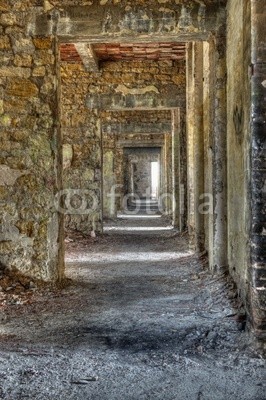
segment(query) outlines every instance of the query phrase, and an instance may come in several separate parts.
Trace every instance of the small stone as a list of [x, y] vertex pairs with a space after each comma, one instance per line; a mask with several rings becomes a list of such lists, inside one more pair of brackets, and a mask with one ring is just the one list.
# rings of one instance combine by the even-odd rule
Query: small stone
[[31, 70], [29, 68], [15, 67], [4, 67], [0, 68], [0, 76], [9, 77], [14, 77], [29, 78], [31, 74]]
[[11, 81], [7, 86], [7, 94], [12, 96], [27, 97], [36, 97], [39, 91], [37, 86], [29, 80], [16, 78]]
[[45, 50], [37, 50], [35, 54], [34, 55], [34, 62], [36, 66], [40, 66], [53, 65], [55, 60], [55, 58], [53, 54], [51, 54]]
[[54, 7], [48, 0], [44, 0], [44, 8], [45, 12], [52, 10]]
[[234, 290], [229, 292], [227, 297], [231, 300], [237, 297], [237, 291]]
[[89, 383], [90, 382], [94, 382], [99, 380], [98, 376], [90, 376], [85, 378], [74, 380], [71, 381], [72, 384], [85, 385]]
[[32, 76], [45, 76], [46, 72], [46, 70], [44, 66], [41, 66], [34, 68], [32, 74]]
[[27, 54], [21, 54], [23, 55], [16, 54], [14, 61], [14, 65], [17, 66], [22, 67], [20, 66], [26, 67], [30, 67], [32, 64], [32, 56]]
[[9, 115], [4, 114], [4, 116], [3, 114], [0, 118], [0, 121], [2, 126], [7, 127], [11, 125], [11, 119]]
[[16, 15], [11, 13], [2, 13], [2, 15], [0, 17], [0, 24], [2, 24], [4, 26], [11, 26], [15, 24], [16, 22]]
[[8, 36], [0, 36], [0, 49], [5, 50], [10, 49], [11, 47], [10, 41]]
[[8, 11], [10, 10], [10, 6], [7, 0], [1, 0], [0, 5], [0, 9], [1, 13], [3, 11]]
[[47, 49], [51, 48], [52, 43], [52, 39], [50, 38], [35, 38], [34, 40], [33, 38], [33, 43], [37, 50], [38, 49]]
[[31, 289], [32, 290], [37, 288], [37, 287], [33, 281], [30, 281], [29, 285], [29, 289]]
[[13, 41], [13, 47], [14, 53], [20, 53], [26, 54], [26, 53], [30, 54], [34, 53], [35, 49], [31, 39], [22, 37]]
[[208, 336], [207, 336], [209, 341], [212, 341], [216, 339], [218, 335], [217, 334], [216, 332], [212, 331], [211, 330], [208, 334]]

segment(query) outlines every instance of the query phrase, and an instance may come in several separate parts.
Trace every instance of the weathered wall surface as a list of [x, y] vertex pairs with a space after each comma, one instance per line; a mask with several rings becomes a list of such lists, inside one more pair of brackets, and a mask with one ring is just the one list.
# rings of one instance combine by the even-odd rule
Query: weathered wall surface
[[[185, 98], [185, 66], [183, 61], [163, 61], [157, 62], [147, 61], [135, 62], [107, 62], [103, 64], [99, 73], [86, 72], [82, 64], [72, 64], [62, 63], [61, 68], [62, 94], [62, 125], [65, 154], [64, 171], [64, 188], [81, 190], [80, 194], [86, 199], [88, 205], [86, 210], [81, 210], [82, 205], [78, 197], [73, 196], [72, 201], [80, 213], [75, 213], [73, 209], [66, 216], [66, 228], [77, 229], [87, 233], [93, 229], [99, 230], [101, 225], [101, 203], [102, 199], [101, 178], [101, 144], [103, 144], [103, 178], [104, 187], [103, 200], [105, 210], [109, 208], [109, 202], [104, 193], [109, 193], [113, 184], [124, 184], [123, 180], [122, 161], [123, 148], [127, 143], [130, 135], [128, 125], [134, 126], [133, 136], [139, 130], [141, 136], [137, 142], [145, 141], [146, 145], [156, 143], [156, 136], [152, 130], [154, 126], [160, 124], [165, 130], [170, 124], [171, 113], [167, 110], [123, 111], [123, 106], [120, 112], [97, 111], [87, 107], [88, 94], [96, 97], [110, 92], [110, 88], [132, 93], [133, 97], [138, 95], [140, 91], [145, 91], [152, 100], [154, 93], [163, 91], [164, 87], [175, 87], [180, 97]], [[90, 201], [93, 196], [98, 206], [90, 212]], [[127, 132], [120, 131], [123, 126], [127, 126]], [[103, 137], [100, 131], [103, 125]], [[167, 170], [171, 170], [168, 163]], [[114, 148], [115, 153], [111, 154]]]
[[230, 271], [232, 275], [238, 284], [240, 294], [247, 304], [249, 289], [249, 279], [248, 270], [250, 263], [250, 245], [249, 241], [250, 227], [250, 218], [249, 199], [250, 191], [249, 187], [250, 177], [250, 158], [249, 154], [250, 150], [250, 84], [249, 67], [251, 59], [251, 38], [250, 15], [250, 1], [236, 0], [230, 0], [228, 4], [227, 56], [227, 74], [228, 78], [227, 89], [227, 109], [228, 121], [227, 130], [228, 174], [228, 259]]
[[56, 45], [54, 37], [32, 38], [27, 34], [27, 25], [36, 2], [30, 1], [0, 1], [0, 56], [1, 60], [0, 75], [0, 225], [0, 263], [11, 268], [16, 268], [28, 275], [47, 280], [57, 280], [62, 276], [63, 268], [62, 253], [63, 249], [61, 232], [62, 222], [54, 204], [55, 195], [61, 186], [60, 137], [58, 130], [58, 84], [56, 67]]
[[[61, 104], [62, 114], [63, 154], [64, 167], [63, 180], [64, 189], [70, 193], [71, 202], [73, 207], [66, 208], [65, 221], [65, 227], [68, 229], [78, 229], [88, 234], [93, 229], [99, 230], [101, 225], [101, 131], [99, 114], [94, 110], [88, 110], [85, 104], [85, 100], [87, 93], [95, 87], [96, 76], [85, 71], [82, 64], [62, 64], [61, 67]], [[75, 189], [77, 192], [70, 191]]]
[[266, 31], [265, 23], [266, 15], [266, 3], [261, 0], [253, 0], [251, 3], [251, 30], [252, 34], [251, 55], [252, 68], [251, 87], [252, 116], [251, 121], [251, 182], [252, 194], [250, 199], [251, 203], [251, 266], [249, 275], [252, 325], [255, 335], [264, 342], [264, 351], [266, 348], [266, 289], [265, 285], [266, 275], [266, 211], [265, 207], [266, 201], [266, 167], [265, 163], [266, 149], [265, 143], [266, 137], [266, 105], [265, 101], [266, 89], [266, 41], [265, 43]]
[[147, 1], [139, 0], [135, 1], [129, 0], [114, 1], [110, 0], [102, 0], [97, 2], [80, 0], [74, 1], [51, 1], [45, 1], [46, 8], [46, 12], [38, 15], [32, 19], [31, 30], [35, 35], [39, 35], [56, 30], [60, 37], [67, 37], [70, 41], [73, 38], [88, 38], [97, 41], [100, 34], [108, 41], [115, 37], [125, 38], [130, 35], [142, 34], [146, 36], [152, 36], [155, 41], [157, 36], [162, 37], [165, 35], [177, 38], [181, 41], [189, 41], [207, 38], [210, 32], [215, 32], [224, 17], [224, 10], [222, 6], [227, 0], [207, 0], [199, 2], [196, 0], [185, 0], [181, 1], [171, 0], [155, 0]]

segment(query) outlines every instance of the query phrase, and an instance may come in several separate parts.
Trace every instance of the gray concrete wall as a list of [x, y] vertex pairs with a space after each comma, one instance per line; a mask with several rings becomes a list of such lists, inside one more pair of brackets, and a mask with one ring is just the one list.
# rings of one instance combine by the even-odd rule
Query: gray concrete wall
[[249, 241], [250, 221], [250, 207], [249, 209], [250, 183], [250, 109], [251, 105], [249, 68], [251, 59], [251, 38], [250, 15], [250, 1], [236, 0], [229, 0], [228, 5], [227, 54], [227, 113], [228, 117], [227, 126], [227, 147], [228, 169], [228, 259], [230, 272], [238, 284], [240, 294], [247, 302], [248, 294], [248, 270], [250, 262], [250, 245]]

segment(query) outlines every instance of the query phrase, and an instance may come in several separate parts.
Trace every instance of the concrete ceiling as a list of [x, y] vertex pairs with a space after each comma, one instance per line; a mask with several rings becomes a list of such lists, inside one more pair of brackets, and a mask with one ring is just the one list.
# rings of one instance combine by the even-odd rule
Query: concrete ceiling
[[[93, 52], [95, 57], [100, 61], [128, 61], [141, 60], [139, 61], [148, 60], [160, 61], [167, 60], [180, 60], [185, 59], [186, 53], [186, 47], [185, 43], [167, 42], [163, 43], [106, 43], [90, 45], [88, 47], [90, 53]], [[73, 63], [77, 62], [82, 63], [83, 58], [78, 50], [78, 46], [75, 44], [66, 44], [62, 43], [60, 46], [60, 53], [61, 61]]]

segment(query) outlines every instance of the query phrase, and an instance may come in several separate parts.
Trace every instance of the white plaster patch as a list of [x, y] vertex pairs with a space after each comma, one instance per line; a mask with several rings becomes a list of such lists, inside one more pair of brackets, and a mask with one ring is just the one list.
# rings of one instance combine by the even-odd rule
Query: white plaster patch
[[262, 83], [262, 87], [263, 85], [266, 89], [266, 81], [265, 79]]
[[121, 93], [125, 95], [128, 94], [136, 95], [140, 95], [145, 94], [150, 92], [154, 92], [158, 94], [159, 94], [159, 90], [154, 86], [152, 85], [147, 86], [143, 88], [129, 88], [122, 84], [119, 84], [115, 90], [116, 93]]
[[14, 169], [11, 169], [9, 166], [5, 165], [0, 165], [0, 186], [10, 186], [14, 185], [16, 181], [20, 176], [26, 175], [30, 172], [26, 171], [22, 171]]
[[71, 165], [73, 157], [73, 149], [72, 145], [68, 144], [64, 144], [63, 147], [63, 169], [69, 168]]

